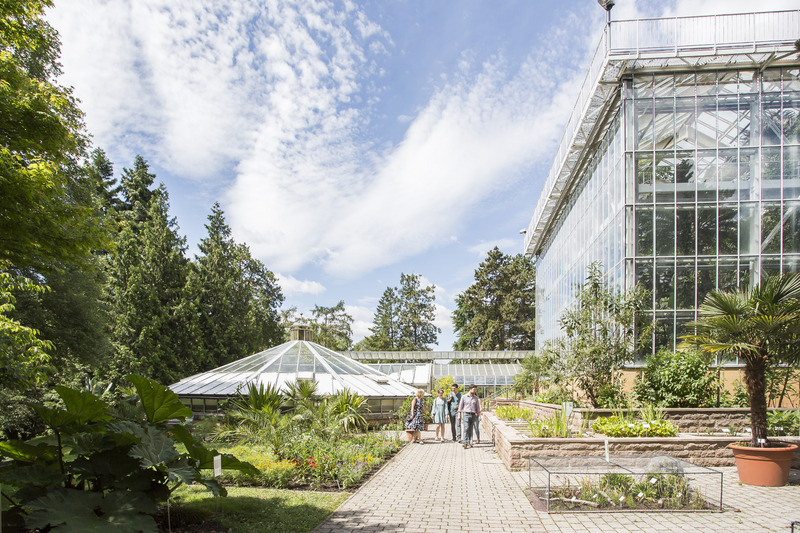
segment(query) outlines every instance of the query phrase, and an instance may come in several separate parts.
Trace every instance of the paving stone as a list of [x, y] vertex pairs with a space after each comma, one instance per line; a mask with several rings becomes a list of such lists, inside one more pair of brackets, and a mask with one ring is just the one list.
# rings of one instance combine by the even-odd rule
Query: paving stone
[[[313, 533], [352, 532], [411, 532], [428, 533], [483, 531], [516, 533], [543, 532], [575, 532], [580, 531], [632, 533], [646, 531], [685, 533], [696, 531], [745, 532], [788, 531], [790, 520], [800, 520], [800, 472], [793, 471], [790, 486], [776, 488], [754, 487], [739, 484], [735, 468], [719, 468], [723, 473], [723, 501], [726, 511], [721, 513], [605, 513], [551, 514], [535, 511], [523, 491], [528, 485], [528, 472], [510, 472], [499, 462], [491, 445], [482, 444], [467, 450], [452, 443], [408, 445], [315, 529]], [[468, 497], [478, 503], [468, 509], [462, 504]], [[423, 432], [425, 438], [432, 438], [434, 432]]]

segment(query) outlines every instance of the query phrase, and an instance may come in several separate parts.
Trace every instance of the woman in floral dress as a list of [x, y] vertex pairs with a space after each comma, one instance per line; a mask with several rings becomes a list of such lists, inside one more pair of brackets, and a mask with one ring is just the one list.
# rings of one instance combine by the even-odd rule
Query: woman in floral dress
[[407, 432], [413, 432], [412, 442], [424, 443], [421, 439], [421, 433], [425, 428], [425, 424], [423, 414], [423, 401], [424, 391], [420, 388], [417, 392], [416, 396], [412, 401], [410, 414], [404, 427]]

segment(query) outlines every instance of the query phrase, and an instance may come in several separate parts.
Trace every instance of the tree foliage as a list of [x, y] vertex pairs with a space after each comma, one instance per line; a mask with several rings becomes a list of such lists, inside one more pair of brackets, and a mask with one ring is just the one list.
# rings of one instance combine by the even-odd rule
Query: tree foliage
[[41, 339], [38, 330], [26, 326], [8, 315], [15, 309], [16, 298], [14, 292], [19, 291], [35, 293], [45, 292], [46, 288], [36, 284], [30, 280], [7, 271], [8, 263], [0, 260], [0, 387], [20, 388], [31, 385], [42, 379], [42, 368], [50, 359], [49, 353], [53, 347], [51, 342]]
[[430, 345], [435, 344], [441, 331], [434, 323], [436, 311], [435, 302], [435, 285], [422, 287], [422, 277], [418, 274], [401, 274], [401, 283], [399, 288], [388, 287], [384, 292], [378, 304], [371, 329], [372, 335], [368, 336], [357, 345], [359, 349], [374, 351], [426, 351], [431, 349]]
[[339, 301], [334, 307], [327, 307], [315, 305], [312, 314], [313, 319], [311, 324], [314, 332], [314, 338], [315, 342], [332, 350], [337, 351], [344, 351], [349, 350], [352, 346], [352, 327], [353, 317], [346, 312], [344, 301]]
[[387, 287], [380, 299], [377, 306], [373, 321], [373, 327], [369, 328], [372, 334], [366, 337], [359, 348], [368, 351], [395, 351], [400, 350], [399, 311], [400, 302], [398, 298], [397, 289], [392, 287]]
[[767, 409], [766, 376], [768, 369], [782, 363], [794, 366], [800, 362], [800, 274], [792, 273], [763, 279], [758, 285], [729, 291], [712, 291], [705, 299], [699, 310], [699, 319], [686, 327], [694, 329], [693, 333], [682, 337], [688, 345], [696, 346], [704, 352], [739, 359], [745, 363], [744, 376], [750, 403], [752, 437], [751, 444], [756, 447], [767, 440]]
[[15, 268], [32, 268], [39, 272], [51, 269], [58, 264], [86, 257], [92, 250], [105, 245], [107, 237], [96, 219], [96, 209], [86, 181], [78, 170], [78, 160], [85, 150], [82, 116], [70, 89], [58, 86], [53, 80], [59, 71], [57, 60], [59, 47], [56, 31], [43, 19], [44, 9], [53, 5], [48, 1], [22, 0], [0, 4], [0, 258], [10, 261]]
[[279, 343], [282, 337], [277, 310], [283, 298], [274, 275], [259, 261], [253, 258], [248, 247], [234, 241], [219, 203], [214, 203], [206, 225], [207, 235], [199, 244], [200, 255], [195, 258], [188, 277], [188, 298], [199, 321], [199, 333], [202, 339], [204, 355], [199, 369], [213, 368], [241, 358]]
[[422, 287], [420, 274], [401, 274], [401, 284], [397, 291], [399, 302], [397, 328], [400, 334], [399, 345], [402, 351], [421, 351], [430, 350], [431, 345], [436, 343], [441, 329], [435, 325], [435, 285]]
[[520, 254], [512, 257], [504, 254], [496, 246], [475, 271], [475, 283], [456, 297], [457, 307], [453, 314], [454, 329], [457, 336], [454, 346], [455, 350], [525, 350], [534, 348], [535, 330], [535, 271], [532, 260]]
[[164, 186], [151, 190], [154, 176], [149, 174], [147, 164], [138, 157], [133, 171], [124, 171], [122, 183], [125, 205], [121, 218], [117, 252], [111, 262], [110, 292], [113, 315], [112, 336], [115, 352], [108, 369], [110, 379], [115, 380], [128, 373], [136, 373], [165, 382], [173, 382], [194, 369], [191, 365], [196, 351], [196, 323], [194, 317], [185, 304], [185, 289], [188, 271], [188, 262], [184, 256], [186, 246], [184, 238], [178, 235], [176, 221], [168, 216], [168, 197]]
[[636, 314], [642, 307], [646, 292], [638, 285], [626, 293], [619, 294], [606, 286], [599, 263], [589, 265], [586, 281], [577, 293], [575, 306], [565, 311], [559, 321], [566, 335], [557, 345], [558, 356], [562, 356], [569, 375], [573, 377], [578, 387], [585, 395], [591, 406], [597, 407], [603, 394], [608, 394], [610, 389], [618, 389], [618, 377], [616, 373], [627, 362], [633, 359], [635, 346], [634, 325]]

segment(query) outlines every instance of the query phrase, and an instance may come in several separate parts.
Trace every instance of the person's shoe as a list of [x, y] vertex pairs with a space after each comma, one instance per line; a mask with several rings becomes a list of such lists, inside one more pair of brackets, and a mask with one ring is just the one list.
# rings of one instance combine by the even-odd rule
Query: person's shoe
[[468, 448], [468, 446], [466, 443], [462, 445], [464, 449]]

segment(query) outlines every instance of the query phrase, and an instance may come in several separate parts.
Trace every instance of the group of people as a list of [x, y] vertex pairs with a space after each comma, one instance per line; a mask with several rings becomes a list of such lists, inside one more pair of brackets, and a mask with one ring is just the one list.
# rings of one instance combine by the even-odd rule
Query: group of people
[[[480, 443], [480, 427], [481, 405], [475, 385], [469, 385], [467, 394], [462, 394], [459, 390], [459, 386], [455, 383], [446, 399], [442, 388], [438, 390], [431, 409], [431, 415], [432, 423], [435, 427], [437, 442], [445, 442], [445, 423], [450, 421], [452, 441], [462, 443], [464, 448], [472, 448], [473, 442]], [[411, 436], [412, 441], [422, 444], [421, 431], [425, 429], [423, 397], [425, 393], [421, 388], [412, 401], [410, 413], [405, 424], [405, 429]]]

